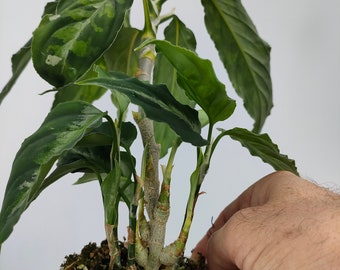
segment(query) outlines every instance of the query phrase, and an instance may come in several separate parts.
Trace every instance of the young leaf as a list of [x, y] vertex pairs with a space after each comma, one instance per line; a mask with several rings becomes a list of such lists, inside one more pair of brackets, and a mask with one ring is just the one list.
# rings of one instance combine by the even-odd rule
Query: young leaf
[[138, 69], [138, 54], [134, 51], [135, 47], [140, 44], [141, 36], [141, 31], [133, 28], [127, 28], [123, 27], [119, 32], [114, 42], [104, 55], [108, 71], [117, 71], [122, 72], [130, 76], [134, 76]]
[[119, 92], [111, 92], [111, 100], [117, 109], [117, 118], [119, 122], [121, 122], [125, 120], [127, 111], [128, 111], [128, 107], [130, 103], [130, 101], [127, 96]]
[[17, 53], [13, 55], [11, 59], [12, 63], [12, 76], [2, 90], [0, 94], [0, 105], [4, 99], [10, 91], [18, 78], [27, 65], [29, 61], [31, 58], [31, 38]]
[[180, 85], [185, 91], [187, 96], [198, 104], [207, 114], [211, 124], [215, 124], [216, 122], [224, 120], [231, 116], [235, 108], [235, 101], [229, 98], [226, 94], [225, 87], [217, 78], [214, 72], [211, 62], [200, 58], [193, 52], [184, 48], [172, 45], [172, 44], [166, 41], [154, 40], [149, 43], [154, 43], [158, 51], [162, 52], [171, 63], [177, 70], [178, 81]]
[[134, 169], [135, 164], [135, 160], [132, 159], [133, 164], [131, 164], [131, 156], [125, 152], [121, 152], [121, 159], [119, 164], [117, 160], [114, 160], [114, 166], [112, 170], [107, 174], [107, 176], [101, 184], [101, 189], [103, 197], [104, 210], [105, 214], [105, 224], [116, 224], [118, 217], [118, 205], [121, 200], [125, 201], [129, 208], [131, 202], [134, 195], [134, 185], [131, 180], [131, 176]]
[[84, 102], [79, 101], [77, 102], [69, 102], [61, 104], [54, 108], [48, 115], [38, 130], [32, 135], [24, 141], [15, 158], [7, 185], [0, 215], [0, 244], [4, 242], [12, 232], [14, 226], [18, 221], [21, 215], [40, 192], [45, 178], [55, 161], [61, 154], [75, 146], [89, 130], [99, 126], [101, 124], [104, 113], [100, 111], [91, 105]]
[[41, 77], [56, 87], [60, 87], [79, 79], [103, 53], [107, 50], [114, 40], [122, 25], [126, 10], [130, 8], [132, 0], [121, 1], [115, 0], [75, 0], [73, 1], [61, 0], [53, 13], [44, 16], [39, 26], [33, 34], [32, 53], [34, 66]]
[[120, 199], [119, 192], [120, 180], [121, 176], [120, 169], [116, 161], [115, 160], [115, 165], [113, 169], [107, 176], [104, 180], [101, 185], [101, 190], [103, 198], [105, 221], [106, 224], [117, 224], [118, 216], [118, 206]]
[[236, 128], [229, 130], [221, 130], [222, 132], [218, 137], [214, 143], [213, 148], [215, 148], [219, 140], [224, 136], [228, 135], [233, 139], [239, 141], [244, 147], [248, 149], [251, 155], [259, 157], [266, 163], [270, 164], [275, 170], [285, 170], [290, 171], [298, 175], [297, 169], [295, 165], [295, 161], [280, 153], [278, 146], [272, 142], [268, 134], [257, 134], [245, 129], [241, 128]]
[[[177, 80], [177, 72], [174, 66], [170, 63], [166, 57], [162, 52], [158, 52], [156, 58], [153, 79], [153, 84], [166, 84], [168, 88], [174, 97], [180, 102], [190, 106], [194, 108], [195, 102], [187, 97], [184, 90], [178, 85]], [[177, 16], [173, 16], [173, 19], [169, 25], [165, 28], [164, 33], [165, 39], [175, 45], [194, 51], [196, 47], [196, 42], [195, 37], [191, 30], [186, 27], [183, 22], [180, 21]]]
[[193, 144], [199, 146], [205, 145], [207, 142], [201, 137], [200, 132], [201, 129], [197, 111], [196, 111], [188, 106], [180, 103], [173, 97], [165, 85], [152, 85], [144, 83], [134, 78], [131, 78], [124, 74], [113, 72], [106, 72], [99, 69], [98, 77], [79, 82], [79, 84], [92, 84], [109, 88], [114, 91], [118, 91], [126, 95], [133, 103], [142, 107], [149, 118], [153, 120], [167, 123], [181, 138], [182, 140]]
[[250, 116], [255, 120], [254, 127], [254, 132], [259, 133], [272, 107], [272, 84], [270, 74], [270, 48], [268, 44], [260, 38], [253, 23], [242, 5], [240, 0], [201, 0], [204, 7], [206, 27], [219, 53], [221, 59], [229, 75], [231, 81], [238, 95], [243, 98], [244, 105]]

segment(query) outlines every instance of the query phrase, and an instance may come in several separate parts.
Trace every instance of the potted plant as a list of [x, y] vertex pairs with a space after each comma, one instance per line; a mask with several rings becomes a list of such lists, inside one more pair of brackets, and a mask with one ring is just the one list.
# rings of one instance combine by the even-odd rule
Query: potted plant
[[[4, 242], [10, 235], [22, 214], [44, 189], [68, 174], [78, 172], [82, 173], [76, 184], [98, 181], [103, 202], [107, 243], [110, 257], [108, 269], [132, 268], [141, 267], [145, 269], [174, 268], [183, 254], [193, 218], [195, 205], [215, 150], [221, 140], [228, 138], [238, 141], [253, 155], [257, 156], [277, 170], [288, 170], [297, 173], [294, 162], [280, 152], [267, 134], [261, 134], [261, 129], [272, 107], [272, 91], [269, 60], [270, 47], [258, 34], [244, 7], [239, 0], [201, 1], [205, 11], [206, 27], [237, 94], [243, 99], [246, 110], [254, 121], [253, 131], [238, 127], [223, 129], [217, 126], [228, 120], [236, 106], [235, 101], [228, 96], [224, 85], [219, 81], [209, 60], [200, 58], [195, 52], [196, 43], [194, 33], [172, 12], [165, 14], [161, 13], [164, 1], [143, 0], [144, 25], [138, 29], [131, 27], [129, 13], [133, 1], [104, 0], [90, 1], [62, 0], [46, 4], [41, 22], [26, 45], [13, 58], [14, 72], [12, 78], [2, 91], [2, 100], [6, 95], [31, 57], [38, 74], [52, 86], [55, 97], [51, 110], [39, 128], [24, 141], [15, 158], [7, 186], [0, 216], [0, 243]], [[164, 241], [170, 207], [172, 172], [177, 151], [184, 144], [190, 144], [197, 151], [194, 157], [196, 164], [189, 179], [190, 187], [183, 223], [177, 239], [167, 246]], [[125, 204], [128, 209], [129, 220], [128, 235], [124, 244], [127, 253], [126, 259], [122, 260], [122, 246], [117, 232], [120, 204]], [[97, 108], [92, 103], [109, 91], [112, 106], [116, 107], [116, 115], [111, 115], [106, 110]], [[138, 135], [142, 138], [143, 150], [140, 156], [130, 151]], [[165, 24], [164, 39], [158, 39], [157, 32]], [[130, 104], [134, 104], [133, 121], [128, 118]]]

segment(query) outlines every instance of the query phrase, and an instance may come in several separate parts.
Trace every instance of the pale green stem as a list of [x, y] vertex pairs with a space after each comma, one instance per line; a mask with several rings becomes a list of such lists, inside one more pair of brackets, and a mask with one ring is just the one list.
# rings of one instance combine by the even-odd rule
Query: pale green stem
[[[201, 151], [198, 147], [197, 158], [197, 164], [196, 169], [193, 173], [190, 180], [190, 184], [191, 184], [189, 197], [187, 202], [187, 206], [184, 221], [180, 233], [177, 239], [171, 244], [164, 248], [160, 258], [162, 264], [167, 265], [171, 265], [175, 264], [179, 257], [179, 256], [183, 255], [186, 244], [193, 219], [195, 206], [198, 198], [201, 185], [206, 175], [210, 164], [211, 156], [211, 143], [206, 147], [204, 155], [202, 155]], [[212, 134], [213, 126], [210, 124], [208, 134], [208, 141], [211, 142], [212, 140]]]

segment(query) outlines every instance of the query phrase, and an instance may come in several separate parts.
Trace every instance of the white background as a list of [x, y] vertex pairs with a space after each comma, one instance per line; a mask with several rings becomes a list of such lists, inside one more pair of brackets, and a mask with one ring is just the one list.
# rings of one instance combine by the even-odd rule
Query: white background
[[[301, 175], [335, 190], [340, 183], [339, 155], [340, 151], [339, 99], [340, 71], [340, 2], [333, 0], [279, 0], [275, 1], [263, 0], [243, 1], [261, 36], [272, 46], [271, 65], [274, 93], [274, 108], [264, 127], [263, 132], [268, 132], [283, 152], [295, 159]], [[35, 269], [57, 269], [66, 254], [80, 251], [83, 245], [91, 241], [100, 242], [104, 237], [102, 208], [98, 184], [94, 183], [78, 186], [72, 186], [75, 176], [60, 181], [43, 193], [24, 214], [8, 240], [4, 243], [0, 257], [0, 270]], [[187, 254], [209, 226], [212, 218], [217, 216], [220, 210], [248, 186], [273, 170], [256, 158], [252, 157], [238, 143], [225, 139], [214, 157], [210, 172], [202, 188], [207, 193], [199, 199], [192, 229], [188, 244]], [[0, 200], [2, 200], [12, 161], [23, 140], [38, 128], [51, 106], [53, 95], [37, 95], [50, 87], [34, 73], [31, 63], [12, 91], [0, 106]], [[45, 1], [7, 0], [0, 3], [0, 87], [3, 87], [11, 75], [10, 56], [15, 52], [29, 39], [34, 28], [38, 25]], [[219, 78], [227, 84], [227, 91], [230, 96], [237, 98], [229, 84], [223, 68], [219, 63], [214, 48], [205, 31], [201, 7], [199, 1], [169, 1], [163, 11], [176, 6], [180, 18], [196, 33], [198, 44], [198, 52], [201, 57], [212, 59]], [[172, 212], [169, 224], [167, 242], [174, 240], [181, 224], [187, 194], [189, 175], [194, 165], [194, 151], [189, 147], [185, 147], [179, 154], [175, 164], [172, 195]], [[252, 128], [252, 122], [243, 109], [241, 100], [237, 99], [239, 108], [228, 123], [222, 125], [225, 129], [237, 126]], [[126, 222], [121, 227], [121, 237], [126, 235]], [[107, 110], [108, 103], [97, 103], [103, 110]], [[133, 12], [133, 16], [140, 17], [142, 12]]]

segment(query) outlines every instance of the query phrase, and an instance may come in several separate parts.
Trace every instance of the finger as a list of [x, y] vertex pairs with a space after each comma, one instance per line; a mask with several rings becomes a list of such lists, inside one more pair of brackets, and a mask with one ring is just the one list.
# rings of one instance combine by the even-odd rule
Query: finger
[[238, 269], [234, 262], [230, 259], [232, 258], [231, 254], [228, 254], [228, 250], [225, 247], [225, 241], [221, 241], [221, 239], [224, 239], [224, 231], [225, 230], [221, 229], [217, 231], [216, 231], [210, 238], [208, 242], [207, 251], [207, 257], [208, 269], [221, 270], [236, 270]]
[[220, 213], [218, 217], [214, 223], [209, 229], [204, 236], [197, 244], [193, 251], [192, 250], [192, 254], [191, 258], [197, 261], [198, 260], [200, 256], [202, 256], [206, 257], [207, 247], [208, 242], [211, 236], [223, 226], [230, 218], [234, 213], [238, 211], [238, 207], [237, 200], [236, 200], [228, 206]]
[[192, 258], [197, 260], [201, 254], [206, 258], [207, 249], [207, 245], [210, 238], [212, 234], [221, 228], [234, 214], [240, 210], [245, 208], [259, 206], [264, 204], [272, 200], [282, 197], [282, 188], [286, 185], [287, 187], [291, 186], [291, 181], [295, 181], [301, 178], [289, 172], [284, 171], [280, 171], [268, 175], [261, 179], [251, 186], [245, 191], [235, 200], [222, 211], [214, 223], [209, 229], [202, 239], [198, 243], [192, 252]]

